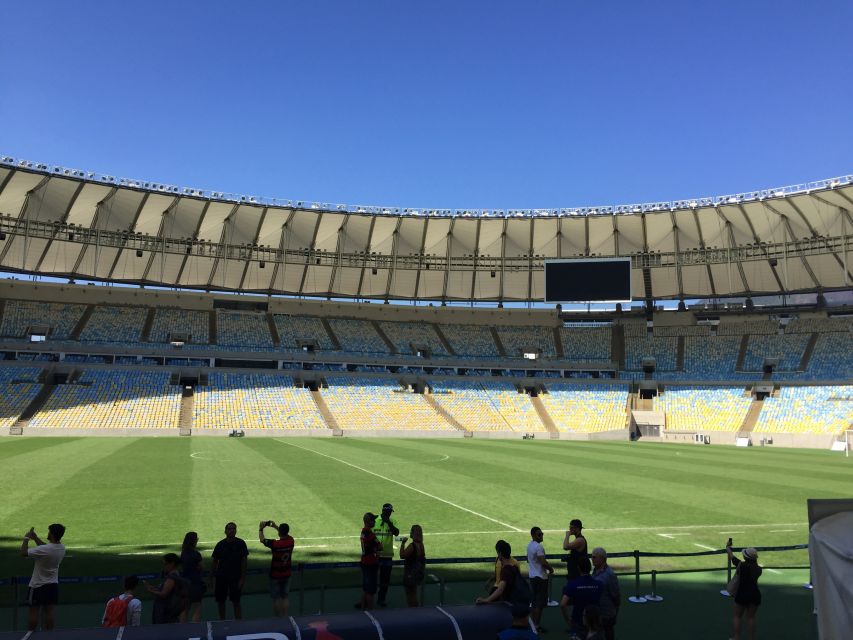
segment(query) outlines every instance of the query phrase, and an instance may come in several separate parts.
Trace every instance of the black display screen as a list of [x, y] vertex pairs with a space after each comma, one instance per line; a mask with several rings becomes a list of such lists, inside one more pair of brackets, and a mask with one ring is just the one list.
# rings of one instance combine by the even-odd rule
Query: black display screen
[[588, 259], [549, 261], [545, 263], [545, 302], [556, 303], [621, 301], [631, 301], [631, 258], [602, 260]]

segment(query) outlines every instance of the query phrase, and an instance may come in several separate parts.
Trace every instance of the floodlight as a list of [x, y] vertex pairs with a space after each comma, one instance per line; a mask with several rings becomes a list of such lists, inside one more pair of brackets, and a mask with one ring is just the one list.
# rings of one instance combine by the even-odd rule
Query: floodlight
[[139, 249], [137, 249], [136, 252], [136, 257], [141, 258], [143, 255], [143, 251]]

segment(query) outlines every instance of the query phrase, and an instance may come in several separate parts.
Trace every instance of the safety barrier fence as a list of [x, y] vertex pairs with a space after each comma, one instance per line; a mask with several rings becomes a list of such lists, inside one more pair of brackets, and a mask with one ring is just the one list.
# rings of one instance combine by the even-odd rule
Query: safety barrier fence
[[[629, 602], [638, 604], [663, 600], [657, 589], [657, 576], [671, 574], [726, 572], [725, 584], [731, 579], [733, 567], [724, 549], [692, 552], [650, 552], [638, 550], [608, 553], [608, 560], [633, 558], [633, 570], [616, 572], [619, 577], [633, 577], [632, 590], [623, 583], [623, 594], [632, 593], [628, 598]], [[354, 571], [360, 567], [359, 561], [294, 563], [290, 597], [293, 609], [299, 615], [306, 613], [306, 594], [315, 591], [311, 609], [319, 613], [328, 613], [326, 591], [340, 586], [321, 581], [313, 586], [309, 584], [308, 576], [315, 572], [350, 569]], [[660, 558], [664, 559], [709, 557], [726, 555], [726, 563], [696, 568], [658, 569], [643, 569], [642, 559]], [[11, 628], [16, 630], [21, 616], [19, 610], [25, 606], [29, 576], [12, 576], [7, 578], [0, 578], [0, 589], [8, 589], [12, 611]], [[110, 585], [110, 594], [120, 591], [124, 575], [98, 575], [94, 576], [65, 576], [60, 578], [60, 585]], [[426, 564], [436, 566], [467, 565], [494, 565], [496, 557], [427, 558]], [[445, 605], [447, 581], [432, 571], [421, 588], [421, 602], [425, 602], [427, 587], [436, 589], [433, 594], [438, 605]], [[808, 550], [807, 544], [755, 548], [760, 552], [790, 552]], [[809, 565], [782, 565], [778, 566], [761, 565], [767, 569], [806, 569]], [[641, 593], [641, 576], [648, 576], [651, 580], [651, 592]], [[136, 573], [141, 580], [155, 580], [162, 576], [158, 573]], [[268, 571], [260, 569], [251, 569], [246, 573], [250, 576], [264, 576]], [[565, 554], [549, 554], [545, 557], [550, 561], [563, 561]], [[514, 556], [517, 561], [526, 562], [526, 556]], [[394, 560], [393, 566], [403, 566], [403, 560]], [[734, 550], [740, 552], [742, 547]]]

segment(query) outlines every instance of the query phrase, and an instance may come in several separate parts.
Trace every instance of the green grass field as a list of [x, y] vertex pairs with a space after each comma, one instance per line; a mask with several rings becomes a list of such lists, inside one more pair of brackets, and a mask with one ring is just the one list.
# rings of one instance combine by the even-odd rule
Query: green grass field
[[0, 506], [4, 547], [13, 548], [30, 525], [43, 533], [52, 520], [68, 526], [65, 542], [71, 553], [64, 570], [87, 575], [106, 564], [143, 570], [157, 566], [156, 554], [177, 548], [186, 530], [198, 530], [204, 550], [220, 539], [224, 523], [235, 520], [259, 563], [266, 557], [256, 538], [256, 525], [261, 518], [290, 522], [300, 561], [356, 559], [361, 515], [392, 501], [401, 530], [416, 522], [422, 524], [430, 557], [489, 556], [497, 538], [506, 538], [520, 554], [534, 524], [546, 530], [545, 549], [557, 554], [569, 518], [583, 519], [590, 543], [615, 551], [689, 552], [721, 547], [729, 534], [742, 545], [773, 546], [807, 542], [806, 498], [849, 497], [853, 479], [853, 464], [841, 455], [822, 451], [723, 448], [693, 445], [527, 441], [448, 440], [207, 438], [0, 438], [0, 452], [6, 480], [5, 498]]
[[[265, 568], [269, 557], [256, 539], [256, 524], [263, 519], [289, 522], [297, 544], [295, 561], [356, 560], [362, 513], [392, 501], [401, 529], [421, 523], [429, 557], [492, 556], [495, 539], [506, 538], [521, 555], [533, 524], [546, 530], [545, 550], [557, 554], [569, 519], [582, 518], [589, 542], [613, 552], [637, 550], [677, 554], [721, 548], [730, 535], [737, 545], [775, 546], [807, 543], [806, 498], [849, 497], [853, 486], [853, 461], [826, 451], [649, 444], [494, 440], [195, 438], [92, 438], [1, 438], [0, 451], [6, 486], [0, 512], [5, 575], [29, 575], [30, 564], [15, 556], [22, 534], [32, 525], [43, 536], [50, 521], [64, 522], [69, 553], [61, 574], [86, 576], [158, 571], [160, 553], [177, 550], [186, 530], [198, 530], [206, 558], [228, 520], [234, 520], [250, 548], [250, 567]], [[807, 565], [807, 553], [796, 552], [762, 554], [767, 587], [778, 591], [776, 607], [789, 600], [803, 610], [802, 627], [810, 630], [808, 598], [793, 587], [808, 574], [792, 567]], [[725, 581], [725, 573], [660, 577], [682, 600], [694, 592], [719, 609], [717, 590]], [[457, 581], [447, 595], [467, 603], [491, 568], [480, 564], [432, 567], [444, 580]], [[330, 591], [325, 608], [350, 605], [356, 577], [350, 570], [311, 576], [312, 582], [344, 587], [336, 597]], [[697, 558], [642, 559], [642, 570], [724, 567], [723, 555]], [[113, 585], [89, 592], [84, 585], [64, 597], [93, 602], [91, 617]], [[613, 560], [618, 571], [633, 571], [633, 558]], [[269, 600], [258, 594], [257, 615], [265, 613]], [[637, 609], [630, 615], [641, 624], [650, 613]], [[316, 592], [308, 597], [307, 611], [318, 607]], [[630, 595], [634, 581], [624, 576], [623, 589]]]

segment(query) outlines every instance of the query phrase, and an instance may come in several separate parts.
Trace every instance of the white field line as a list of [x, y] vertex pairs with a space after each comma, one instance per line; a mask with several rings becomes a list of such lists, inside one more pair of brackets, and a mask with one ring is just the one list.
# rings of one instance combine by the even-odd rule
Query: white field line
[[706, 545], [705, 545], [698, 543], [693, 543], [696, 547], [701, 548], [713, 551], [718, 550], [713, 547]]
[[[154, 543], [124, 543], [120, 544], [67, 546], [67, 550], [109, 549], [136, 548], [151, 546], [165, 547], [170, 546], [181, 546], [181, 540], [176, 542]], [[512, 529], [472, 531], [448, 531], [430, 532], [429, 536], [493, 535], [507, 533], [518, 533], [520, 529], [514, 528]], [[599, 528], [585, 527], [586, 532], [607, 533], [613, 533], [637, 531], [648, 531], [651, 527], [633, 527]], [[340, 540], [360, 538], [356, 535], [311, 536], [297, 537], [301, 541]], [[743, 528], [762, 528], [776, 526], [806, 526], [807, 523], [772, 523], [768, 524], [755, 524], [733, 525]], [[719, 524], [713, 525], [695, 525], [673, 526], [665, 528], [669, 530], [686, 529], [690, 530], [719, 528]], [[565, 529], [542, 529], [547, 533], [564, 533]], [[199, 541], [199, 546], [213, 545], [217, 541]], [[784, 529], [780, 530], [771, 530], [770, 533], [785, 532], [793, 532], [797, 529]]]
[[768, 572], [780, 575], [782, 574], [782, 572], [778, 570], [770, 568], [767, 568], [766, 571], [768, 571]]
[[655, 535], [666, 538], [671, 539], [672, 539], [676, 536], [688, 536], [692, 534], [688, 532], [680, 532], [678, 533], [659, 533]]
[[745, 531], [720, 531], [719, 534], [722, 535], [742, 534]]
[[405, 488], [453, 507], [492, 522], [516, 532], [522, 532], [523, 530], [491, 517], [467, 508], [435, 495], [416, 488], [408, 484], [400, 482], [336, 457], [301, 446], [286, 442], [282, 440], [276, 439], [276, 442], [318, 455], [335, 461], [373, 476]]

